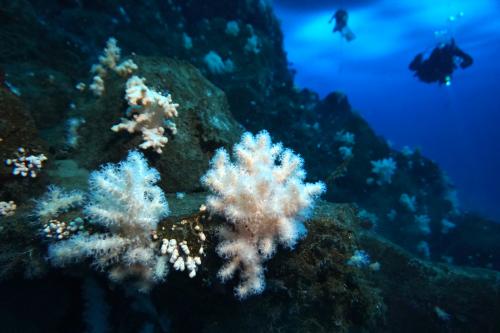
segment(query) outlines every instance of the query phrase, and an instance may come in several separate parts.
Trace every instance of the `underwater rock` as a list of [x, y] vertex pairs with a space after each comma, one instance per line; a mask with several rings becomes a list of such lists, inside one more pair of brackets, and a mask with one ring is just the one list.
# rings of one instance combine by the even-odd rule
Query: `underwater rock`
[[[227, 285], [218, 281], [216, 272], [224, 262], [214, 251], [217, 228], [222, 221], [216, 216], [209, 217], [200, 207], [205, 200], [206, 193], [180, 195], [168, 195], [168, 201], [173, 213], [161, 222], [158, 228], [158, 239], [175, 235], [191, 244], [196, 244], [195, 226], [201, 226], [207, 239], [202, 263], [195, 278], [189, 278], [185, 272], [172, 271], [165, 282], [156, 286], [152, 292], [150, 301], [155, 313], [170, 317], [170, 332], [202, 331], [207, 332], [253, 332], [257, 331], [276, 332], [349, 332], [356, 330], [375, 332], [397, 332], [402, 326], [406, 332], [440, 331], [450, 327], [454, 331], [497, 331], [500, 325], [497, 317], [499, 310], [497, 286], [500, 276], [498, 272], [480, 269], [463, 268], [423, 261], [389, 241], [371, 232], [360, 232], [362, 222], [357, 217], [356, 208], [351, 205], [319, 202], [307, 224], [307, 233], [292, 250], [278, 252], [267, 264], [267, 287], [263, 294], [240, 301], [234, 297], [232, 288], [237, 282], [237, 278]], [[57, 272], [39, 279], [37, 283], [27, 281], [14, 283], [4, 297], [8, 297], [19, 288], [32, 287], [48, 279], [59, 282], [52, 289], [60, 298], [46, 300], [47, 306], [36, 311], [37, 316], [47, 311], [47, 318], [55, 319], [49, 315], [51, 305], [61, 301], [69, 291], [64, 287], [81, 281], [90, 274], [83, 263], [81, 268], [75, 267], [63, 275]], [[113, 324], [129, 328], [123, 332], [135, 332], [141, 324], [135, 317], [121, 316], [130, 302], [126, 300], [121, 288], [113, 288], [106, 291], [107, 302], [114, 304], [110, 315], [118, 321]], [[31, 235], [25, 230], [26, 241], [17, 243], [15, 249], [21, 250], [18, 244], [26, 246], [12, 269], [35, 268], [39, 275], [47, 266], [40, 266], [40, 245], [36, 246]], [[347, 263], [356, 250], [366, 251], [374, 265], [358, 267]], [[78, 305], [64, 309], [56, 318], [75, 318], [74, 326], [82, 320]], [[6, 277], [5, 255], [13, 252], [3, 252], [0, 258], [2, 277]], [[11, 240], [0, 236], [0, 248], [5, 249]], [[34, 289], [34, 295], [43, 295], [42, 291]], [[31, 255], [26, 254], [26, 249], [31, 249]], [[26, 313], [28, 319], [34, 314]], [[40, 324], [49, 325], [40, 319]]]
[[379, 261], [381, 266], [379, 271], [369, 273], [366, 277], [380, 289], [380, 295], [384, 300], [386, 306], [385, 323], [376, 331], [387, 332], [492, 332], [500, 330], [500, 309], [498, 283], [500, 279], [500, 273], [496, 271], [433, 263], [418, 259], [400, 247], [374, 234], [369, 234], [359, 238], [360, 245], [372, 255], [373, 259]]
[[434, 235], [432, 242], [434, 248], [433, 252], [437, 253], [436, 257], [441, 261], [450, 262], [456, 265], [462, 265], [474, 267], [483, 267], [498, 270], [500, 269], [500, 231], [500, 224], [472, 213], [465, 213], [454, 218], [457, 227], [446, 233], [441, 233]]
[[[175, 331], [195, 330], [202, 329], [208, 332], [240, 331], [245, 332], [262, 330], [268, 332], [292, 331], [301, 332], [344, 332], [362, 329], [372, 332], [399, 332], [402, 326], [405, 332], [440, 331], [447, 329], [460, 332], [475, 331], [477, 327], [482, 331], [496, 331], [500, 326], [500, 322], [490, 318], [497, 318], [500, 310], [497, 288], [500, 274], [494, 271], [459, 267], [423, 261], [391, 242], [371, 232], [362, 233], [362, 221], [357, 218], [356, 209], [351, 205], [320, 202], [306, 225], [308, 233], [291, 252], [281, 251], [268, 262], [267, 276], [268, 288], [261, 296], [251, 297], [243, 302], [235, 302], [231, 294], [231, 286], [223, 286], [212, 275], [222, 263], [210, 249], [204, 265], [202, 286], [193, 286], [193, 281], [186, 282], [186, 294], [182, 293], [184, 283], [172, 275], [167, 283], [156, 290], [157, 304], [180, 320], [172, 323]], [[363, 249], [370, 255], [372, 263], [379, 264], [361, 268], [347, 265], [347, 261], [356, 249]], [[206, 221], [205, 231], [209, 237], [214, 237], [212, 226], [215, 221]], [[202, 198], [187, 195], [184, 203], [192, 201], [195, 206]], [[187, 320], [191, 310], [204, 315], [197, 316], [197, 320]], [[179, 309], [178, 302], [189, 299], [185, 308]], [[168, 296], [173, 298], [171, 302], [163, 302]], [[210, 311], [205, 308], [206, 303], [212, 304]], [[186, 298], [175, 295], [180, 291]]]
[[[216, 273], [224, 262], [215, 252], [217, 229], [222, 221], [216, 216], [209, 217], [200, 207], [205, 200], [206, 194], [200, 193], [181, 197], [169, 195], [168, 200], [173, 213], [161, 222], [157, 230], [158, 239], [173, 237], [186, 240], [190, 244], [197, 244], [198, 236], [192, 232], [195, 225], [201, 226], [207, 238], [205, 250], [197, 276], [191, 279], [183, 272], [172, 271], [165, 282], [155, 287], [151, 294], [156, 312], [167, 314], [173, 318], [171, 324], [172, 332], [200, 331], [215, 332], [233, 331], [248, 332], [258, 329], [268, 332], [289, 331], [347, 332], [351, 327], [366, 328], [380, 320], [384, 307], [378, 291], [370, 282], [364, 279], [360, 270], [347, 264], [347, 260], [357, 247], [354, 230], [356, 222], [353, 209], [348, 205], [337, 205], [320, 202], [307, 226], [308, 232], [292, 251], [281, 251], [268, 262], [268, 286], [263, 294], [240, 301], [234, 297], [233, 288], [237, 278], [227, 285], [219, 281]], [[8, 233], [0, 233], [0, 248], [5, 250], [0, 257], [1, 278], [6, 278], [16, 272], [20, 273], [32, 270], [40, 283], [46, 279], [58, 281], [61, 291], [56, 288], [53, 292], [61, 295], [56, 299], [47, 299], [45, 310], [50, 311], [51, 306], [68, 296], [64, 286], [74, 284], [76, 279], [82, 281], [91, 273], [85, 267], [86, 263], [65, 270], [64, 276], [57, 272], [41, 277], [47, 266], [43, 259], [43, 246], [40, 238], [33, 238], [34, 233], [38, 233], [35, 222], [22, 224], [21, 215], [14, 218], [5, 221]], [[69, 307], [57, 318], [80, 316], [79, 307]], [[26, 282], [12, 283], [12, 289], [4, 297], [16, 292], [16, 288], [32, 287], [38, 283]], [[110, 295], [111, 299], [123, 297], [121, 288], [114, 288]], [[130, 317], [118, 316], [121, 325], [131, 325]], [[27, 226], [21, 231], [13, 233], [14, 228], [19, 225]], [[16, 246], [11, 247], [14, 235], [18, 235]], [[41, 319], [39, 325], [50, 325]], [[119, 311], [120, 305], [110, 311]], [[37, 315], [46, 311], [40, 308]], [[37, 289], [36, 295], [44, 293]], [[54, 317], [47, 315], [53, 321]]]
[[[449, 327], [454, 331], [475, 331], [475, 327], [480, 327], [482, 331], [496, 331], [500, 326], [500, 321], [490, 321], [499, 314], [497, 283], [500, 274], [494, 271], [459, 267], [420, 260], [397, 245], [371, 232], [362, 232], [362, 221], [357, 218], [356, 209], [351, 205], [320, 202], [306, 225], [308, 232], [292, 252], [281, 251], [268, 262], [266, 274], [269, 288], [260, 296], [251, 297], [243, 302], [235, 302], [231, 294], [231, 285], [223, 286], [212, 275], [222, 263], [209, 248], [202, 276], [203, 285], [195, 288], [190, 280], [186, 289], [190, 296], [187, 307], [181, 310], [175, 305], [183, 299], [175, 297], [175, 292], [183, 289], [183, 282], [172, 276], [168, 282], [157, 289], [158, 301], [173, 297], [173, 302], [159, 302], [158, 307], [166, 307], [167, 311], [182, 320], [173, 322], [173, 327], [180, 331], [203, 327], [208, 332], [235, 331], [248, 332], [261, 329], [269, 332], [290, 331], [344, 332], [360, 329], [376, 332], [397, 332], [402, 326], [406, 332], [439, 331]], [[357, 248], [365, 250], [377, 266], [357, 268], [346, 263]], [[187, 321], [187, 310], [203, 313], [208, 317], [198, 316], [196, 320]], [[214, 237], [213, 221], [207, 221], [205, 231], [209, 237]], [[187, 195], [183, 204], [192, 201], [195, 205], [200, 202], [202, 198]], [[214, 304], [208, 312], [202, 304]], [[219, 320], [224, 313], [226, 320]]]
[[45, 259], [46, 254], [45, 247], [42, 241], [39, 237], [41, 227], [35, 223], [31, 223], [31, 219], [33, 206], [33, 202], [27, 202], [18, 206], [15, 213], [11, 216], [0, 216], [0, 281], [4, 282], [17, 279], [21, 285], [28, 280], [41, 277], [48, 272], [48, 265]]
[[53, 274], [45, 279], [19, 280], [4, 281], [0, 286], [0, 291], [3, 296], [3, 305], [0, 314], [0, 319], [2, 323], [2, 331], [7, 332], [84, 332], [83, 325], [79, 325], [80, 315], [76, 312], [69, 313], [68, 308], [81, 309], [83, 302], [79, 297], [81, 286], [79, 281], [75, 279], [63, 278], [57, 274]]
[[[29, 66], [35, 64], [41, 68], [48, 68], [69, 75], [76, 73], [86, 73], [83, 64], [85, 60], [83, 56], [85, 47], [78, 37], [68, 32], [63, 28], [52, 25], [51, 21], [60, 15], [51, 16], [48, 10], [51, 4], [59, 5], [61, 1], [32, 1], [22, 0], [20, 1], [2, 1], [0, 12], [0, 64], [13, 65], [25, 65]], [[6, 69], [7, 74], [10, 72]]]
[[20, 96], [30, 112], [39, 130], [44, 130], [61, 125], [61, 119], [65, 119], [66, 115], [71, 107], [72, 99], [75, 94], [72, 82], [68, 76], [58, 71], [35, 65], [25, 64], [6, 67], [7, 79], [19, 92]]
[[197, 277], [191, 280], [182, 272], [170, 272], [166, 282], [157, 286], [152, 292], [152, 298], [159, 313], [168, 313], [172, 319], [171, 326], [173, 332], [193, 332], [197, 331], [212, 332], [252, 332], [256, 331], [275, 332], [289, 331], [294, 332], [346, 332], [357, 329], [373, 327], [383, 317], [384, 305], [377, 289], [370, 281], [364, 278], [361, 270], [347, 264], [347, 260], [358, 247], [355, 233], [357, 222], [354, 209], [348, 205], [337, 205], [319, 201], [312, 217], [306, 224], [308, 231], [293, 249], [280, 251], [267, 262], [267, 287], [262, 295], [252, 296], [242, 301], [234, 296], [233, 288], [238, 282], [237, 277], [224, 284], [217, 278], [217, 272], [224, 262], [215, 252], [217, 230], [222, 222], [218, 216], [209, 217], [198, 209], [205, 199], [205, 193], [192, 195], [188, 194], [181, 199], [168, 196], [169, 204], [172, 210], [171, 215], [160, 224], [158, 234], [159, 238], [183, 231], [188, 243], [192, 244], [191, 227], [199, 220], [207, 237], [205, 253]]
[[[244, 129], [232, 118], [224, 93], [202, 76], [196, 68], [185, 62], [167, 58], [133, 57], [134, 62], [140, 67], [135, 74], [146, 79], [146, 84], [164, 94], [170, 93], [174, 103], [179, 104], [177, 117], [173, 119], [177, 128], [176, 135], [166, 132], [169, 139], [161, 154], [146, 150], [144, 151], [149, 158], [151, 163], [162, 175], [161, 180], [162, 187], [168, 192], [195, 191], [201, 188], [199, 179], [208, 167], [209, 160], [217, 148], [222, 147], [230, 148], [239, 138]], [[76, 108], [80, 116], [85, 118], [85, 124], [81, 124], [80, 134], [82, 144], [73, 152], [81, 164], [90, 170], [103, 163], [121, 160], [130, 149], [138, 149], [142, 139], [141, 135], [125, 131], [116, 133], [111, 130], [112, 126], [120, 122], [120, 118], [125, 116], [127, 108], [125, 97], [125, 80], [111, 73], [106, 79], [106, 90], [102, 97], [97, 98], [86, 92], [76, 101]]]
[[50, 168], [47, 169], [47, 175], [48, 175], [50, 184], [58, 185], [64, 188], [71, 189], [79, 189], [83, 191], [87, 190], [89, 174], [89, 171], [79, 166], [75, 160], [67, 159], [59, 159], [54, 161]]

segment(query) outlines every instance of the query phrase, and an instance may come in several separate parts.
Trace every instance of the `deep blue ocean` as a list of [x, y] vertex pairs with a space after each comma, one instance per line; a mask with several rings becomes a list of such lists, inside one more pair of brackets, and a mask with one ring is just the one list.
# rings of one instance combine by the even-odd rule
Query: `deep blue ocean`
[[[289, 60], [297, 71], [296, 82], [298, 86], [310, 88], [324, 95], [333, 90], [338, 90], [348, 95], [354, 109], [365, 117], [374, 128], [397, 148], [405, 146], [421, 147], [425, 155], [437, 161], [456, 185], [463, 209], [477, 211], [499, 221], [500, 216], [500, 133], [497, 126], [500, 119], [500, 83], [498, 79], [500, 75], [500, 4], [495, 0], [389, 1], [319, 1], [311, 2], [288, 0], [278, 0], [273, 3], [285, 33], [285, 46]], [[454, 38], [461, 47], [474, 57], [474, 65], [466, 70], [456, 70], [451, 86], [421, 83], [407, 68], [416, 53], [430, 50], [447, 38]], [[331, 33], [333, 27], [328, 21], [337, 7], [349, 7], [349, 24], [358, 37], [352, 42], [346, 42], [340, 35]]]

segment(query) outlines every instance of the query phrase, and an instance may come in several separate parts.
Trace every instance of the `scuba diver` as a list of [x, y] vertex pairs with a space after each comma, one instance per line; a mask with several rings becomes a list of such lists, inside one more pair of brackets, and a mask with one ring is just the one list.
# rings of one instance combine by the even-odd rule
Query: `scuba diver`
[[339, 8], [332, 16], [328, 23], [330, 24], [335, 18], [335, 25], [333, 30], [332, 33], [339, 32], [347, 41], [351, 41], [355, 39], [355, 35], [350, 29], [347, 25], [348, 19], [348, 14], [346, 10], [340, 9]]
[[424, 59], [423, 53], [418, 53], [409, 65], [409, 69], [415, 72], [415, 75], [422, 81], [428, 83], [438, 82], [440, 84], [444, 84], [448, 86], [451, 84], [451, 78], [452, 74], [457, 68], [459, 66], [464, 69], [472, 65], [473, 61], [473, 58], [456, 46], [454, 39], [452, 38], [449, 42], [443, 43], [434, 48], [428, 59]]

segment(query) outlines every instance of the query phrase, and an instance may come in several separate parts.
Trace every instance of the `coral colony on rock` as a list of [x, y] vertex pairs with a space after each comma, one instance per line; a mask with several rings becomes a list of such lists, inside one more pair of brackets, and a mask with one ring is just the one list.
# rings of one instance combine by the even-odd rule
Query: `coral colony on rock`
[[263, 261], [272, 257], [279, 242], [290, 249], [296, 244], [300, 231], [300, 223], [305, 219], [313, 204], [315, 198], [325, 191], [324, 183], [303, 183], [305, 172], [302, 168], [303, 160], [289, 150], [283, 149], [281, 144], [272, 144], [269, 133], [264, 131], [255, 137], [249, 133], [244, 134], [241, 141], [234, 147], [235, 163], [231, 163], [227, 152], [222, 148], [216, 152], [208, 172], [201, 180], [213, 194], [207, 198], [207, 206], [210, 211], [223, 215], [230, 222], [230, 226], [222, 226], [218, 232], [221, 240], [216, 250], [219, 255], [229, 260], [218, 272], [218, 276], [224, 281], [233, 276], [236, 270], [241, 269], [241, 281], [234, 291], [238, 297], [243, 298], [249, 295], [262, 292], [265, 286]]
[[[112, 281], [121, 282], [127, 279], [131, 275], [138, 279], [139, 289], [147, 291], [152, 283], [164, 280], [168, 272], [166, 257], [161, 255], [160, 250], [153, 241], [151, 233], [155, 231], [160, 220], [168, 215], [169, 211], [164, 192], [155, 184], [159, 179], [159, 174], [157, 170], [149, 168], [143, 156], [136, 151], [132, 151], [126, 160], [117, 165], [110, 164], [103, 167], [102, 170], [93, 172], [90, 176], [88, 202], [83, 210], [83, 214], [89, 221], [90, 225], [103, 228], [102, 233], [94, 230], [92, 234], [80, 231], [66, 240], [49, 245], [48, 254], [50, 261], [57, 266], [65, 266], [69, 263], [80, 261], [86, 257], [92, 257], [92, 265], [103, 271], [109, 270], [108, 275]], [[48, 202], [41, 202], [46, 206], [55, 206], [54, 213], [71, 204], [65, 202], [70, 194], [56, 197], [51, 196]]]
[[[0, 2], [0, 217], [1, 332], [500, 332], [500, 309], [498, 285], [500, 278], [500, 225], [483, 216], [459, 208], [456, 189], [439, 165], [416, 148], [393, 149], [349, 104], [348, 96], [335, 91], [322, 98], [315, 92], [297, 87], [283, 45], [284, 37], [272, 3], [263, 0], [169, 1], [2, 1]], [[411, 64], [417, 78], [447, 90], [453, 71], [460, 67], [468, 72], [472, 59], [452, 38], [437, 46], [430, 56], [419, 54]], [[333, 2], [323, 25], [329, 41], [360, 48], [367, 30], [359, 26], [359, 8], [369, 5], [361, 0], [353, 12]], [[296, 1], [281, 0], [278, 5], [295, 9]]]

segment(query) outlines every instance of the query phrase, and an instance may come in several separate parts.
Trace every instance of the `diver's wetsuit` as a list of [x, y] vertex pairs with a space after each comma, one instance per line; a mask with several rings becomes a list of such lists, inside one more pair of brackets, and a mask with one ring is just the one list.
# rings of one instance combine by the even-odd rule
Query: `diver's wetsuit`
[[346, 10], [340, 9], [339, 8], [332, 16], [329, 22], [330, 24], [334, 19], [335, 21], [335, 25], [332, 33], [339, 32], [347, 41], [351, 41], [355, 39], [355, 35], [354, 34], [349, 28], [347, 25], [348, 19], [348, 14]]
[[335, 20], [335, 25], [333, 31], [333, 32], [337, 32], [337, 31], [341, 32], [347, 25], [348, 15], [346, 11], [341, 9], [341, 10], [336, 11], [330, 20], [330, 23], [334, 18]]
[[423, 60], [423, 54], [421, 53], [417, 55], [409, 65], [410, 70], [415, 71], [415, 75], [422, 81], [428, 83], [438, 82], [441, 84], [446, 84], [450, 82], [452, 74], [459, 64], [463, 70], [473, 64], [473, 58], [456, 46], [456, 45], [453, 39], [451, 41], [434, 49], [428, 59]]

